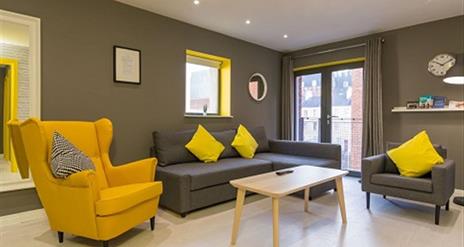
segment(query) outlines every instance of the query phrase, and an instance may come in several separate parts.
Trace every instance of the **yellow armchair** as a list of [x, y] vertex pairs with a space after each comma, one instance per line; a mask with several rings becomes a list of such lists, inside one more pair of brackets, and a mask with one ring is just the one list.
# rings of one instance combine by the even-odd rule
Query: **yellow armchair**
[[[161, 182], [155, 182], [154, 178], [157, 162], [155, 157], [118, 166], [112, 166], [109, 156], [109, 150], [112, 139], [112, 123], [107, 119], [101, 119], [95, 122], [47, 121], [40, 121], [36, 119], [30, 119], [20, 123], [16, 121], [10, 121], [8, 125], [12, 134], [14, 148], [22, 175], [26, 173], [29, 166], [39, 197], [47, 215], [51, 229], [58, 232], [59, 242], [63, 242], [63, 232], [103, 241], [103, 246], [108, 246], [108, 241], [148, 219], [153, 231], [155, 217], [158, 208], [159, 198], [163, 190]], [[65, 179], [58, 179], [53, 176], [50, 169], [49, 158], [52, 133], [58, 131], [91, 159], [96, 167], [95, 171], [87, 170], [73, 174]]]

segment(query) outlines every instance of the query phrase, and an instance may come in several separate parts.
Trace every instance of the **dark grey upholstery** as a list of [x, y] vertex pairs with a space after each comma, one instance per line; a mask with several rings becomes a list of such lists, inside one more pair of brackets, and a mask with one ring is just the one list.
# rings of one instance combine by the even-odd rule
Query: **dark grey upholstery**
[[225, 148], [223, 152], [221, 153], [220, 158], [220, 159], [233, 157], [237, 157], [241, 156], [238, 153], [231, 145], [236, 134], [236, 130], [224, 130], [226, 131], [221, 131], [211, 132], [211, 133], [216, 139], [217, 140], [223, 144]]
[[186, 149], [185, 146], [191, 139], [195, 131], [196, 130], [185, 130], [187, 131], [171, 132], [153, 132], [154, 150], [154, 155], [157, 157], [159, 166], [165, 166], [179, 163], [188, 162], [192, 162], [197, 161], [197, 158]]
[[[217, 163], [207, 164], [200, 162], [184, 148], [193, 135], [194, 130], [175, 133], [165, 133], [153, 132], [154, 141], [153, 154], [158, 157], [160, 164], [157, 168], [156, 179], [163, 182], [163, 195], [160, 199], [160, 205], [173, 211], [182, 214], [201, 208], [234, 199], [236, 195], [236, 189], [229, 184], [230, 180], [273, 171], [273, 170], [303, 165], [311, 165], [323, 167], [340, 168], [341, 151], [339, 145], [328, 144], [306, 143], [283, 141], [268, 141], [264, 129], [263, 127], [251, 129], [251, 133], [259, 145], [256, 155], [253, 159], [243, 159], [230, 145], [235, 135], [235, 130], [218, 131], [210, 133], [226, 147]], [[336, 188], [332, 181], [327, 183], [311, 188], [311, 197], [315, 197], [328, 190]]]
[[[366, 192], [367, 206], [369, 209], [369, 194], [373, 193], [403, 198], [433, 204], [437, 206], [438, 210], [438, 215], [436, 212], [436, 225], [439, 221], [439, 206], [448, 205], [450, 198], [454, 191], [455, 185], [455, 161], [447, 159], [447, 150], [442, 146], [438, 145], [434, 145], [437, 152], [445, 159], [445, 163], [435, 165], [430, 173], [420, 178], [413, 178], [401, 176], [393, 162], [384, 154], [364, 158], [362, 162], [362, 190]], [[399, 145], [390, 143], [387, 147], [392, 148]], [[395, 166], [394, 169], [390, 166]]]

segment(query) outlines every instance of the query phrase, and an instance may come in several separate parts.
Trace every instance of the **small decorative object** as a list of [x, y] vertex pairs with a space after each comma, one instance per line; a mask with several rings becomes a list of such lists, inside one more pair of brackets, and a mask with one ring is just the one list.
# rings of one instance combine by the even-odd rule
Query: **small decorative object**
[[267, 82], [264, 76], [260, 73], [255, 73], [249, 78], [248, 87], [249, 95], [256, 101], [258, 102], [263, 101], [267, 94]]
[[446, 104], [446, 97], [442, 96], [433, 96], [433, 108], [444, 108]]
[[136, 49], [129, 48], [117, 46], [114, 46], [113, 63], [114, 61], [114, 80], [115, 82], [135, 84], [141, 84], [141, 51]]
[[437, 76], [441, 76], [439, 77], [445, 76], [448, 70], [452, 68], [455, 64], [456, 62], [456, 58], [449, 54], [439, 54], [429, 61], [428, 66], [428, 71], [434, 75]]
[[423, 96], [419, 97], [419, 108], [432, 108], [433, 106], [433, 96]]
[[464, 101], [460, 101], [450, 100], [449, 103], [449, 108], [454, 108], [452, 109], [460, 108], [464, 108]]
[[409, 109], [415, 109], [419, 108], [419, 102], [417, 101], [408, 101], [406, 105], [406, 108]]
[[204, 105], [203, 106], [203, 116], [206, 116], [207, 115], [208, 105], [206, 104]]

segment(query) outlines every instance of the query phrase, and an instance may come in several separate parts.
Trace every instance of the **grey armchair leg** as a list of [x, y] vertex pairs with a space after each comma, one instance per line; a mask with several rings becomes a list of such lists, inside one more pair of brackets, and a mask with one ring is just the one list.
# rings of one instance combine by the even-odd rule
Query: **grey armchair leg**
[[366, 192], [366, 208], [369, 209], [370, 209], [370, 192]]
[[438, 225], [439, 225], [440, 215], [441, 206], [437, 205], [435, 207], [435, 224]]

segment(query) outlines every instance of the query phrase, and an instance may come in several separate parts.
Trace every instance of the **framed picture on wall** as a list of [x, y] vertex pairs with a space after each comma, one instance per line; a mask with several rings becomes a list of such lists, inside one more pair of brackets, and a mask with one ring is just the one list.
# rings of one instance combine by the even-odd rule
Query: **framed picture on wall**
[[113, 67], [114, 82], [122, 83], [137, 84], [141, 84], [141, 51], [136, 49], [118, 46], [114, 46], [113, 53]]

